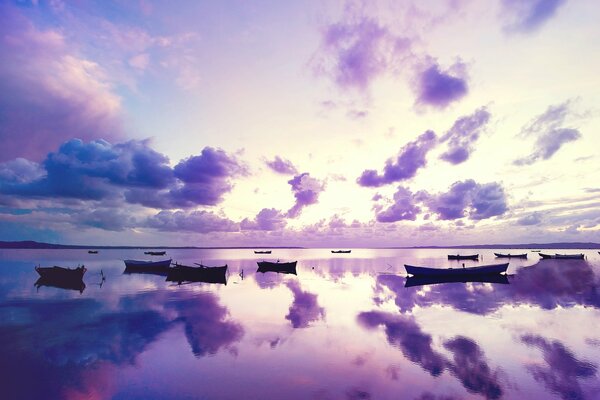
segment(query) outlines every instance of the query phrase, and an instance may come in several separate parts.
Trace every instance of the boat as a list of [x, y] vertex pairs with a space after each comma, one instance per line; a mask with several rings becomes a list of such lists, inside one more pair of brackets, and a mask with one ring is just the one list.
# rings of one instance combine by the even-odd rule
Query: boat
[[421, 286], [445, 283], [469, 283], [467, 282], [480, 283], [509, 284], [508, 277], [506, 274], [470, 274], [472, 275], [444, 276], [408, 276], [404, 287], [410, 287]]
[[436, 277], [445, 276], [471, 276], [499, 274], [506, 272], [506, 271], [510, 263], [505, 263], [499, 264], [472, 267], [452, 268], [437, 268], [413, 266], [405, 264], [405, 267], [408, 274], [415, 276], [432, 276]]
[[57, 266], [49, 267], [44, 267], [36, 266], [35, 269], [38, 273], [40, 277], [49, 280], [81, 280], [87, 269], [82, 265], [76, 268], [66, 268]]
[[258, 250], [254, 250], [254, 254], [270, 254], [273, 252], [270, 250], [262, 250], [264, 251]]
[[260, 261], [257, 262], [258, 266], [257, 272], [265, 273], [266, 272], [276, 272], [281, 273], [292, 274], [297, 275], [296, 269], [297, 261], [289, 262], [280, 262]]
[[351, 250], [331, 250], [331, 253], [338, 254], [344, 254], [351, 253]]
[[161, 271], [165, 271], [169, 269], [171, 264], [172, 259], [166, 259], [168, 260], [154, 261], [125, 260], [124, 261], [126, 267], [125, 272], [138, 272]]
[[56, 277], [52, 278], [46, 277], [48, 278], [41, 277], [35, 282], [34, 286], [38, 289], [43, 286], [50, 287], [58, 288], [68, 290], [75, 290], [83, 293], [86, 286], [81, 277], [67, 278], [60, 278]]
[[91, 254], [98, 254], [98, 251], [96, 250], [88, 250], [88, 253]]
[[179, 264], [175, 264], [173, 268], [170, 269], [166, 279], [168, 281], [181, 283], [184, 282], [197, 282], [214, 283], [227, 284], [226, 277], [228, 265], [213, 267], [206, 266], [201, 264], [195, 263], [197, 267], [188, 266]]
[[448, 260], [476, 260], [476, 262], [479, 258], [479, 254], [469, 255], [462, 255], [456, 254], [458, 255], [448, 255]]
[[533, 252], [537, 252], [538, 253], [542, 251], [540, 250], [530, 250]]
[[582, 254], [558, 254], [550, 255], [552, 254], [539, 253], [540, 257], [543, 259], [584, 259], [586, 255]]
[[143, 253], [147, 255], [157, 256], [161, 256], [166, 254], [166, 251], [148, 251], [146, 252]]
[[526, 259], [527, 257], [527, 253], [519, 254], [512, 254], [510, 253], [506, 254], [498, 253], [494, 253], [497, 258], [517, 258]]

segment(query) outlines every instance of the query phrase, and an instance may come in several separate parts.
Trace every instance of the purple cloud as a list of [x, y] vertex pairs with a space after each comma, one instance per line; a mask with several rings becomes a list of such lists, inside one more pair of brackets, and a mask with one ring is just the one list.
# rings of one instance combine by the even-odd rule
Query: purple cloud
[[304, 291], [301, 288], [297, 281], [291, 281], [287, 283], [287, 285], [294, 295], [294, 300], [285, 318], [292, 323], [293, 328], [303, 328], [308, 327], [311, 322], [321, 320], [325, 315], [325, 310], [317, 304], [317, 295]]
[[291, 161], [282, 158], [278, 156], [275, 156], [274, 160], [265, 162], [268, 167], [275, 172], [280, 174], [289, 175], [294, 175], [298, 173], [296, 168]]
[[211, 212], [202, 210], [197, 210], [189, 212], [179, 211], [174, 212], [170, 211], [162, 211], [153, 216], [147, 218], [144, 225], [148, 227], [167, 232], [179, 232], [183, 231], [188, 232], [202, 233], [219, 232], [235, 232], [239, 231], [239, 224], [236, 223], [224, 217], [219, 216]]
[[296, 201], [293, 207], [288, 211], [286, 215], [291, 218], [297, 217], [301, 213], [303, 208], [309, 205], [318, 203], [319, 194], [324, 190], [325, 186], [324, 183], [315, 178], [311, 177], [309, 173], [303, 173], [296, 176], [292, 179], [288, 181], [292, 188]]
[[246, 218], [241, 221], [240, 226], [242, 230], [272, 231], [282, 230], [286, 224], [285, 215], [280, 211], [273, 208], [268, 209], [264, 207], [256, 216], [255, 220], [250, 220]]
[[559, 8], [568, 1], [566, 0], [502, 0], [502, 15], [506, 21], [505, 28], [506, 32], [514, 32], [527, 33], [532, 32], [540, 28], [543, 24], [554, 16]]
[[73, 216], [74, 220], [73, 223], [78, 226], [86, 226], [111, 231], [122, 231], [126, 229], [134, 227], [137, 225], [137, 221], [128, 211], [112, 208], [98, 208], [100, 209], [87, 210], [75, 213]]
[[549, 159], [565, 144], [569, 142], [575, 141], [581, 138], [581, 134], [578, 129], [564, 127], [565, 120], [574, 114], [570, 111], [571, 104], [570, 100], [558, 105], [551, 106], [542, 114], [538, 116], [528, 123], [521, 131], [520, 136], [525, 138], [530, 137], [536, 138], [533, 152], [528, 156], [513, 161], [515, 165], [530, 165], [540, 160], [545, 160]]
[[365, 187], [377, 187], [399, 181], [409, 179], [415, 176], [418, 169], [426, 166], [426, 159], [427, 153], [437, 144], [435, 132], [429, 130], [419, 136], [416, 140], [405, 145], [400, 151], [396, 160], [390, 159], [386, 162], [382, 176], [375, 170], [365, 170], [357, 180], [358, 184]]
[[452, 220], [462, 218], [466, 216], [473, 220], [480, 220], [504, 214], [508, 210], [506, 195], [502, 186], [497, 183], [478, 184], [473, 179], [455, 182], [448, 192], [432, 195], [425, 192], [421, 192], [417, 193], [417, 198], [422, 201], [430, 210], [438, 215], [441, 220]]
[[539, 225], [542, 221], [542, 213], [538, 212], [534, 212], [530, 214], [518, 219], [517, 222], [518, 225], [528, 226], [535, 225]]
[[481, 107], [472, 114], [459, 118], [447, 132], [440, 138], [440, 142], [448, 142], [448, 149], [439, 157], [442, 159], [456, 165], [461, 163], [467, 160], [473, 151], [473, 145], [479, 138], [486, 126], [491, 116], [485, 107]]
[[402, 220], [409, 220], [414, 221], [421, 209], [414, 204], [414, 197], [411, 191], [403, 187], [399, 187], [397, 191], [394, 195], [394, 203], [388, 208], [377, 213], [376, 218], [378, 222], [394, 222]]
[[415, 104], [420, 105], [429, 106], [440, 109], [444, 109], [453, 102], [458, 100], [465, 96], [468, 92], [468, 87], [466, 73], [466, 66], [459, 61], [454, 64], [448, 69], [443, 72], [435, 60], [429, 60], [424, 69], [419, 72], [414, 87], [417, 97]]
[[70, 138], [79, 137], [87, 141], [100, 138], [116, 139], [122, 136], [121, 109], [120, 99], [113, 88], [101, 66], [80, 56], [71, 49], [64, 34], [58, 29], [38, 29], [16, 8], [5, 5], [0, 8], [0, 55], [3, 61], [0, 65], [0, 108], [2, 112], [2, 123], [0, 127], [0, 141], [3, 145], [3, 150], [0, 154], [0, 161], [21, 156], [37, 161], [59, 144]]

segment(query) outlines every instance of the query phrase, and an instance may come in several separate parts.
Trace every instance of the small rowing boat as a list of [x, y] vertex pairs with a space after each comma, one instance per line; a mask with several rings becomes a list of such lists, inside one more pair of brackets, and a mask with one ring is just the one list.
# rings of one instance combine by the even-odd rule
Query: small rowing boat
[[477, 261], [479, 258], [479, 254], [469, 255], [462, 255], [456, 254], [458, 255], [448, 255], [448, 260], [473, 260]]
[[494, 253], [497, 258], [517, 258], [526, 259], [527, 257], [527, 253], [519, 254], [509, 254], [511, 253], [506, 254], [498, 253]]
[[270, 254], [273, 252], [270, 250], [254, 250], [254, 254]]
[[36, 266], [35, 269], [38, 273], [40, 277], [48, 280], [81, 280], [87, 269], [83, 265], [76, 268], [66, 268], [57, 266], [49, 267], [44, 267]]
[[499, 264], [473, 267], [451, 268], [437, 268], [414, 266], [405, 264], [405, 267], [408, 274], [415, 276], [432, 276], [436, 277], [445, 276], [466, 276], [483, 275], [500, 274], [506, 272], [506, 271], [510, 263]]
[[98, 254], [98, 251], [96, 250], [88, 250], [88, 253], [91, 254]]
[[143, 253], [147, 255], [157, 256], [161, 256], [166, 254], [166, 251], [148, 251], [146, 252]]
[[292, 274], [297, 275], [296, 269], [297, 261], [289, 262], [278, 262], [261, 261], [257, 262], [258, 266], [257, 272], [262, 272], [260, 273], [269, 272], [274, 272]]
[[540, 257], [543, 259], [584, 259], [586, 255], [582, 254], [557, 254], [559, 253], [552, 255], [543, 253], [539, 253]]
[[175, 264], [173, 268], [170, 269], [166, 279], [168, 281], [181, 283], [184, 282], [197, 282], [214, 283], [227, 284], [226, 277], [228, 265], [214, 267], [210, 267], [199, 264], [196, 263], [197, 267], [188, 266], [179, 264]]
[[169, 269], [171, 264], [172, 259], [166, 259], [168, 260], [154, 261], [126, 260], [124, 261], [126, 268], [125, 272], [131, 272], [164, 271]]
[[331, 250], [331, 253], [338, 254], [346, 254], [351, 253], [351, 250]]

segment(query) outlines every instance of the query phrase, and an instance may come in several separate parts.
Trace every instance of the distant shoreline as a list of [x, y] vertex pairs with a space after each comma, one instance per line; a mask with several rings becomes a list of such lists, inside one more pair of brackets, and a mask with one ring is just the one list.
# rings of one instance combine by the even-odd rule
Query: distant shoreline
[[[191, 250], [214, 249], [303, 249], [307, 247], [295, 246], [213, 246], [208, 247], [194, 246], [118, 246], [78, 245], [56, 244], [31, 241], [0, 241], [0, 249], [72, 249], [77, 250], [98, 249], [138, 249], [142, 250], [159, 249], [187, 249]], [[534, 249], [538, 250], [545, 249], [562, 249], [585, 250], [600, 249], [600, 243], [586, 242], [557, 242], [553, 243], [504, 244], [465, 245], [443, 246], [394, 246], [372, 247], [352, 247], [356, 249], [360, 248], [371, 249]], [[332, 248], [339, 248], [336, 246], [329, 247], [318, 247], [327, 249]]]

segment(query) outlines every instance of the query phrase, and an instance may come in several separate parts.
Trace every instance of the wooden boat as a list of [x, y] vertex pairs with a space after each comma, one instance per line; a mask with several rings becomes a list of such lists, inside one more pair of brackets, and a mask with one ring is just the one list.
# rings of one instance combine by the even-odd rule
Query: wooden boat
[[543, 259], [584, 259], [586, 255], [582, 254], [558, 254], [558, 253], [553, 255], [541, 253], [539, 253], [540, 257]]
[[527, 253], [519, 254], [509, 254], [511, 253], [506, 254], [498, 253], [494, 253], [497, 258], [517, 258], [526, 259], [527, 257]]
[[264, 250], [262, 251], [258, 250], [254, 250], [254, 254], [270, 254], [273, 252], [270, 250]]
[[257, 272], [265, 273], [266, 272], [276, 272], [281, 273], [292, 274], [297, 275], [296, 269], [297, 261], [289, 262], [278, 262], [261, 261], [257, 262], [258, 266]]
[[181, 283], [184, 282], [197, 282], [214, 283], [227, 284], [226, 277], [228, 265], [214, 267], [210, 267], [200, 264], [196, 267], [188, 266], [179, 264], [175, 264], [173, 268], [170, 269], [166, 279], [168, 281]]
[[128, 272], [153, 271], [165, 271], [169, 269], [171, 264], [172, 259], [166, 259], [168, 260], [154, 261], [125, 260], [124, 261], [126, 267], [125, 271]]
[[331, 253], [338, 254], [346, 254], [351, 253], [351, 250], [331, 250]]
[[510, 263], [499, 264], [473, 267], [451, 268], [440, 268], [422, 267], [409, 265], [405, 265], [407, 273], [414, 276], [432, 276], [436, 277], [445, 276], [462, 276], [485, 275], [500, 274], [506, 272], [506, 271]]
[[478, 260], [479, 256], [479, 254], [469, 255], [462, 255], [456, 254], [458, 255], [448, 255], [448, 260]]
[[88, 250], [88, 253], [91, 254], [98, 254], [98, 251], [96, 250]]
[[166, 254], [166, 251], [148, 251], [146, 252], [143, 253], [147, 255], [157, 256], [161, 256]]
[[445, 276], [410, 276], [406, 279], [405, 287], [409, 287], [448, 283], [468, 283], [466, 282], [481, 283], [509, 284], [508, 278], [506, 274], [471, 274], [473, 275]]
[[530, 250], [533, 252], [538, 252], [538, 253], [542, 251], [540, 250]]
[[47, 278], [41, 277], [35, 282], [34, 286], [38, 289], [43, 286], [50, 287], [58, 288], [68, 290], [74, 290], [78, 291], [82, 293], [86, 287], [86, 286], [81, 277], [73, 278]]
[[38, 273], [40, 277], [49, 280], [81, 280], [87, 269], [83, 265], [76, 268], [66, 268], [57, 266], [49, 267], [44, 267], [36, 266], [35, 269]]

